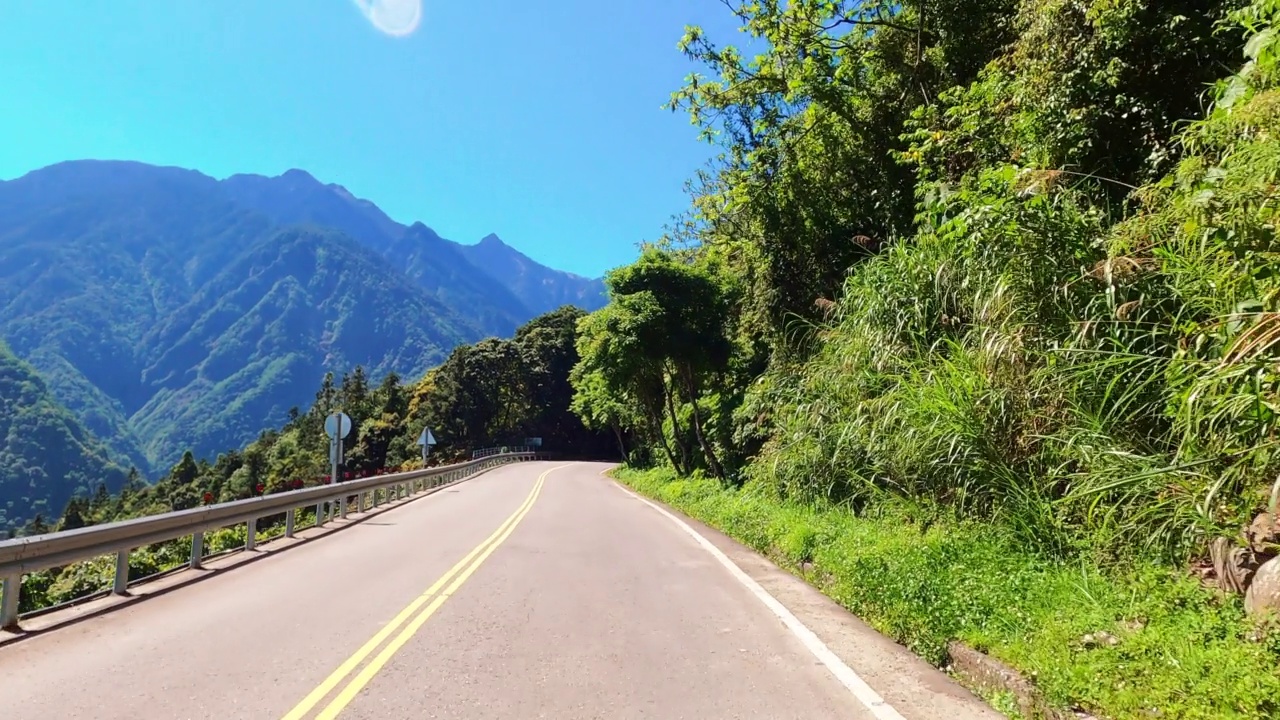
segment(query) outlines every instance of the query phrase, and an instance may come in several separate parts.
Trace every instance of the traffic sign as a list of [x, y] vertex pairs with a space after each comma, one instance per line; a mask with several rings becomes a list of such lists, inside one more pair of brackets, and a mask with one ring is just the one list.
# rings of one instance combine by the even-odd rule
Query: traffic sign
[[430, 447], [437, 443], [429, 428], [424, 428], [418, 439], [417, 444], [422, 447], [422, 459], [425, 464], [430, 451]]
[[325, 429], [326, 433], [330, 438], [339, 437], [345, 438], [350, 433], [352, 425], [351, 419], [345, 413], [337, 412], [326, 417], [325, 424]]

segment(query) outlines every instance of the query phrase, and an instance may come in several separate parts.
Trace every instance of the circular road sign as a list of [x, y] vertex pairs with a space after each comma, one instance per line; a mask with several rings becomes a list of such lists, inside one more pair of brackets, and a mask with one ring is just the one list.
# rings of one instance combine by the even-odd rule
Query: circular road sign
[[326, 418], [324, 427], [327, 435], [332, 439], [336, 436], [345, 438], [350, 433], [352, 424], [350, 418], [344, 413], [339, 412], [328, 416]]

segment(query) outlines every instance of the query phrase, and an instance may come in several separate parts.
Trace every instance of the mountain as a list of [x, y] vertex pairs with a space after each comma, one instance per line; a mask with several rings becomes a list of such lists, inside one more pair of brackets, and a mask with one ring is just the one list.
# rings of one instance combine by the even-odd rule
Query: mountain
[[188, 171], [135, 165], [86, 163], [55, 166], [0, 185], [0, 332], [17, 354], [39, 370], [55, 396], [74, 413], [88, 429], [111, 445], [116, 459], [148, 470], [151, 464], [130, 417], [151, 398], [142, 378], [151, 357], [159, 351], [144, 342], [151, 329], [191, 300], [198, 290], [249, 246], [268, 237], [274, 228], [265, 218], [242, 211], [221, 196], [214, 180]]
[[549, 312], [564, 305], [576, 305], [590, 311], [606, 304], [606, 290], [602, 279], [590, 279], [545, 267], [537, 263], [505, 243], [496, 235], [490, 234], [475, 245], [464, 245], [460, 247], [462, 254], [471, 264], [508, 288], [534, 316]]
[[46, 385], [32, 367], [18, 359], [7, 347], [0, 345], [0, 439], [0, 527], [0, 537], [7, 537], [8, 532], [23, 526], [40, 513], [48, 523], [55, 522], [73, 493], [90, 494], [101, 482], [111, 491], [119, 490], [126, 478], [125, 471], [110, 460], [106, 447], [85, 430], [71, 413], [56, 402]]
[[[194, 171], [127, 162], [75, 161], [52, 166], [0, 184], [0, 336], [43, 377], [50, 395], [69, 410], [86, 431], [104, 440], [110, 461], [155, 475], [174, 463], [188, 447], [202, 458], [242, 445], [267, 427], [280, 425], [292, 406], [307, 406], [324, 372], [344, 373], [360, 363], [373, 377], [392, 371], [412, 377], [443, 360], [455, 345], [493, 335], [507, 335], [557, 297], [578, 298], [587, 310], [604, 303], [587, 289], [594, 282], [525, 261], [518, 278], [473, 264], [485, 260], [418, 223], [407, 227], [391, 220], [373, 204], [297, 170], [275, 178], [241, 174], [219, 181]], [[529, 293], [530, 277], [540, 278], [543, 294]], [[0, 491], [0, 507], [14, 497]]]
[[422, 223], [415, 223], [387, 247], [386, 257], [426, 291], [452, 307], [467, 308], [470, 315], [493, 335], [508, 336], [526, 321], [541, 313], [527, 306], [499, 279], [493, 277], [470, 263], [462, 251], [464, 247], [444, 239]]
[[239, 174], [231, 176], [221, 182], [222, 189], [233, 202], [241, 207], [259, 212], [280, 224], [291, 225], [314, 225], [335, 229], [361, 241], [379, 252], [385, 252], [392, 241], [404, 233], [405, 227], [387, 217], [374, 203], [357, 198], [339, 185], [322, 183], [303, 170], [293, 169], [275, 178], [252, 174]]
[[141, 376], [151, 399], [134, 413], [130, 422], [144, 440], [144, 453], [163, 467], [175, 462], [186, 447], [200, 457], [210, 457], [256, 435], [270, 419], [283, 420], [292, 406], [306, 406], [319, 378], [328, 370], [345, 371], [360, 365], [377, 378], [394, 371], [415, 377], [443, 360], [454, 345], [480, 335], [449, 309], [344, 235], [288, 228], [251, 248], [203, 287], [187, 304], [166, 318], [144, 338], [144, 346], [157, 349]]
[[291, 170], [276, 178], [248, 174], [231, 176], [221, 183], [238, 205], [259, 211], [281, 224], [313, 224], [338, 229], [386, 256], [431, 292], [451, 299], [472, 311], [490, 304], [495, 309], [483, 308], [502, 335], [508, 334], [524, 321], [569, 303], [590, 311], [605, 305], [606, 300], [603, 279], [591, 279], [543, 266], [506, 244], [494, 233], [473, 245], [463, 245], [444, 239], [420, 222], [407, 227], [389, 218], [374, 203], [357, 198], [339, 184], [323, 184], [302, 170]]

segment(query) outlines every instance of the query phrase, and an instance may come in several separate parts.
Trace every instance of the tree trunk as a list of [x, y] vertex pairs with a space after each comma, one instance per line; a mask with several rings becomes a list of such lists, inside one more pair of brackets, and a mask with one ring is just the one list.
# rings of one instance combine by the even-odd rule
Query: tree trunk
[[666, 406], [673, 428], [673, 441], [679, 450], [682, 459], [683, 467], [677, 467], [677, 471], [682, 475], [688, 474], [692, 469], [688, 448], [681, 438], [681, 431], [674, 403], [674, 392], [663, 379], [663, 392], [666, 402]]
[[614, 434], [620, 454], [620, 458], [622, 462], [626, 462], [628, 458], [622, 434], [621, 429], [617, 423], [611, 423], [611, 428]]
[[723, 480], [724, 472], [713, 449], [707, 441], [703, 431], [698, 403], [699, 395], [695, 376], [691, 368], [686, 365], [681, 368], [686, 387], [692, 407], [692, 422], [696, 438], [707, 460], [713, 474], [718, 478]]
[[665, 453], [673, 467], [680, 473], [680, 467], [667, 439], [662, 429], [661, 414], [661, 410], [655, 411], [648, 407], [646, 414], [648, 418], [651, 430], [659, 440]]

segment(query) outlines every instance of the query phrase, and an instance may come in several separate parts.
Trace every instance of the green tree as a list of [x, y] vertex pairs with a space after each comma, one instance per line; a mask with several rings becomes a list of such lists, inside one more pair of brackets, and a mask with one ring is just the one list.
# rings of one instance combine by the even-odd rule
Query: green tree
[[719, 478], [726, 475], [704, 421], [704, 393], [728, 368], [732, 347], [726, 332], [727, 305], [724, 291], [705, 267], [680, 259], [671, 253], [650, 249], [631, 265], [613, 271], [606, 277], [611, 303], [580, 321], [578, 349], [581, 361], [573, 373], [576, 395], [572, 403], [584, 421], [596, 426], [620, 423], [628, 416], [615, 406], [618, 398], [628, 398], [639, 405], [649, 439], [659, 442], [670, 463], [682, 473], [693, 469], [693, 458], [686, 435], [691, 434], [707, 468]]
[[[704, 268], [656, 250], [648, 250], [634, 263], [609, 273], [608, 283], [611, 296], [619, 302], [637, 301], [645, 307], [643, 313], [635, 316], [632, 328], [637, 335], [637, 345], [650, 365], [661, 368], [673, 386], [667, 393], [669, 403], [677, 397], [689, 405], [692, 430], [709, 468], [717, 477], [724, 477], [725, 473], [705, 429], [701, 405], [704, 390], [712, 378], [726, 371], [732, 349], [724, 327], [727, 308], [722, 289]], [[676, 415], [671, 412], [673, 427], [679, 431]]]
[[52, 529], [45, 520], [42, 513], [36, 513], [32, 520], [25, 529], [24, 535], [37, 535], [50, 532]]
[[68, 503], [57, 528], [60, 531], [76, 529], [86, 526], [87, 523], [85, 517], [87, 509], [82, 498], [71, 498]]
[[174, 484], [181, 485], [190, 485], [196, 481], [200, 474], [200, 469], [195, 460], [192, 452], [189, 450], [184, 452], [182, 457], [178, 464], [174, 466], [170, 473], [170, 478]]

